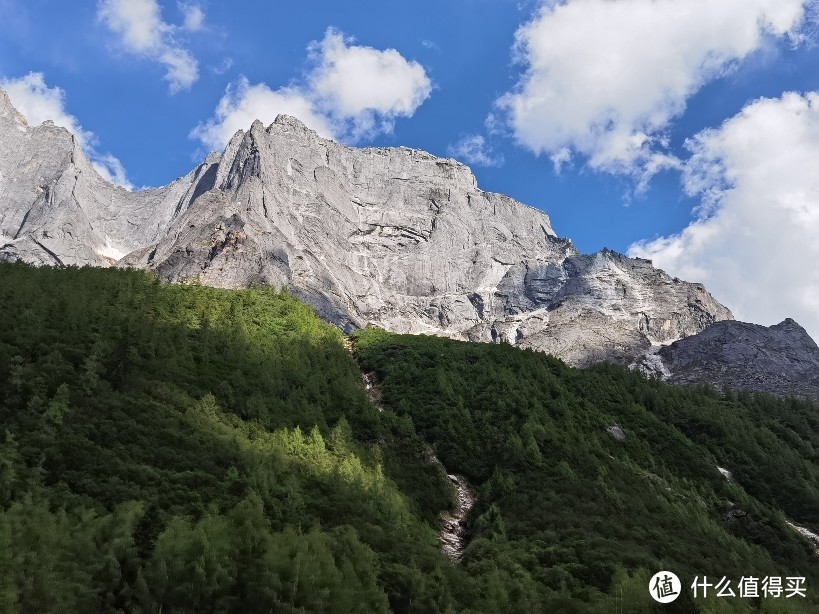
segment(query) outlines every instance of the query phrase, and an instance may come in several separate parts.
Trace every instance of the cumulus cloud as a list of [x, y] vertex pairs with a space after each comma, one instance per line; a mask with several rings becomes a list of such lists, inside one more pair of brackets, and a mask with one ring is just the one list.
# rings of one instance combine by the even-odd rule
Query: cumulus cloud
[[308, 54], [315, 65], [308, 78], [308, 88], [317, 105], [325, 114], [343, 121], [349, 119], [354, 138], [380, 132], [391, 132], [395, 118], [412, 116], [415, 111], [430, 95], [432, 86], [424, 68], [417, 62], [407, 61], [396, 49], [378, 50], [370, 47], [353, 45], [354, 39], [345, 39], [343, 34], [330, 28], [322, 41], [311, 43]]
[[102, 154], [97, 151], [98, 140], [92, 132], [83, 129], [76, 117], [68, 113], [65, 108], [65, 92], [59, 87], [48, 87], [42, 73], [31, 73], [21, 78], [0, 80], [0, 86], [9, 96], [12, 103], [30, 125], [38, 125], [47, 120], [53, 121], [55, 125], [63, 127], [73, 133], [94, 167], [102, 177], [131, 191], [134, 187], [128, 180], [124, 169], [120, 161], [109, 153]]
[[412, 116], [431, 93], [432, 84], [421, 64], [406, 59], [395, 49], [380, 50], [354, 44], [354, 40], [330, 27], [321, 41], [313, 41], [308, 47], [309, 70], [301, 81], [274, 90], [263, 83], [252, 85], [245, 77], [229, 86], [219, 103], [213, 118], [195, 128], [191, 134], [210, 148], [220, 149], [238, 129], [246, 129], [257, 118], [266, 124], [272, 122], [278, 114], [292, 114], [324, 137], [355, 141], [391, 131], [397, 118]]
[[677, 276], [702, 282], [741, 319], [770, 325], [791, 316], [802, 324], [815, 339], [819, 339], [819, 230], [819, 174], [815, 171], [819, 153], [819, 91], [806, 94], [787, 93], [778, 99], [760, 99], [750, 104], [719, 128], [703, 131], [686, 143], [692, 155], [684, 167], [683, 186], [689, 195], [701, 197], [696, 220], [678, 234], [635, 244], [629, 250], [630, 255], [650, 258], [658, 266]]
[[453, 145], [450, 145], [447, 149], [448, 155], [463, 161], [470, 165], [487, 167], [498, 166], [502, 166], [504, 162], [504, 158], [502, 154], [495, 154], [482, 135], [467, 135]]
[[[165, 80], [169, 82], [170, 92], [175, 93], [190, 88], [199, 76], [198, 63], [191, 53], [175, 41], [174, 32], [178, 29], [162, 20], [161, 8], [156, 0], [99, 0], [97, 17], [113, 32], [119, 34], [123, 47], [129, 52], [149, 58], [164, 65], [166, 69]], [[197, 5], [184, 5], [185, 27], [192, 31], [201, 28], [205, 15]]]
[[725, 74], [775, 36], [798, 39], [807, 0], [546, 0], [533, 19], [516, 32], [515, 56], [525, 69], [516, 87], [496, 101], [517, 141], [536, 153], [549, 155], [558, 168], [576, 154], [586, 157], [592, 169], [636, 175], [644, 185], [651, 175], [665, 168], [679, 168], [680, 162], [666, 151], [666, 134], [670, 122], [684, 111], [687, 100], [706, 83]]

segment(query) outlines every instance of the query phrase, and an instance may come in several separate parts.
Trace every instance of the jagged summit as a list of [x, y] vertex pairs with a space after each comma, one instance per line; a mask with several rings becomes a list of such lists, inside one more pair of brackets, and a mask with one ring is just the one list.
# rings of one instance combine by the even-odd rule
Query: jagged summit
[[300, 133], [313, 135], [317, 138], [321, 138], [315, 131], [309, 128], [297, 118], [293, 116], [285, 114], [279, 114], [269, 128], [269, 129], [273, 129], [274, 126], [280, 126], [286, 130], [288, 129]]
[[673, 279], [647, 262], [607, 250], [582, 256], [568, 239], [557, 237], [546, 214], [506, 196], [480, 190], [471, 169], [459, 162], [409, 148], [353, 148], [323, 138], [296, 119], [282, 114], [266, 128], [260, 121], [235, 134], [221, 154], [212, 154], [188, 175], [162, 188], [128, 193], [102, 180], [64, 130], [44, 126], [21, 132], [8, 112], [0, 121], [0, 233], [0, 260], [21, 259], [40, 264], [80, 264], [132, 266], [150, 269], [166, 280], [236, 288], [260, 283], [286, 287], [314, 306], [321, 316], [348, 330], [371, 323], [399, 332], [428, 333], [478, 341], [505, 342], [551, 352], [578, 366], [605, 359], [627, 362], [658, 345], [698, 333], [710, 323], [733, 318], [702, 286]]
[[[21, 259], [36, 264], [106, 266], [133, 250], [159, 239], [167, 229], [170, 221], [186, 208], [193, 196], [191, 187], [202, 166], [185, 177], [162, 188], [132, 193], [103, 179], [94, 168], [71, 132], [48, 121], [38, 126], [25, 127], [25, 121], [9, 104], [0, 114], [0, 261]], [[0, 99], [9, 101], [4, 92]]]

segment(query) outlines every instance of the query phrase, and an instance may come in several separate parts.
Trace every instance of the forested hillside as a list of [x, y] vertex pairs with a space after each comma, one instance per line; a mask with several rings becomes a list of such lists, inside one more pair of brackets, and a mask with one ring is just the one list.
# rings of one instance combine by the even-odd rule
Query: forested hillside
[[[597, 605], [590, 611], [620, 611], [616, 599], [599, 601], [599, 592], [628, 595], [624, 611], [645, 611], [638, 601], [656, 570], [674, 570], [688, 587], [695, 576], [738, 580], [743, 576], [806, 576], [813, 604], [721, 599], [696, 602], [701, 611], [743, 611], [761, 607], [764, 611], [817, 610], [818, 558], [808, 543], [786, 524], [786, 518], [813, 527], [819, 526], [819, 473], [815, 458], [819, 439], [819, 407], [808, 402], [747, 394], [720, 396], [710, 389], [668, 386], [621, 367], [603, 364], [586, 370], [571, 369], [552, 357], [503, 345], [470, 344], [431, 337], [394, 335], [372, 328], [355, 335], [360, 367], [379, 383], [382, 404], [399, 415], [411, 417], [417, 433], [432, 446], [448, 470], [466, 475], [478, 489], [478, 501], [469, 518], [472, 538], [462, 565], [474, 578], [492, 566], [492, 575], [515, 585], [506, 602], [511, 610], [524, 610], [532, 603], [545, 603], [554, 611], [581, 611], [577, 602], [560, 602], [560, 593]], [[661, 611], [697, 611], [681, 599]], [[626, 438], [620, 441], [606, 430], [619, 425]], [[729, 468], [734, 480], [724, 478], [717, 467]]]
[[422, 520], [416, 500], [402, 493], [388, 474], [399, 474], [406, 489], [420, 493], [434, 523], [436, 510], [449, 505], [451, 496], [437, 467], [416, 463], [423, 450], [407, 421], [376, 411], [366, 399], [357, 367], [343, 347], [341, 335], [295, 299], [271, 290], [229, 291], [159, 284], [147, 273], [88, 269], [34, 269], [21, 265], [1, 265], [0, 272], [0, 423], [5, 431], [0, 452], [0, 611], [39, 612], [143, 611], [238, 612], [301, 611], [369, 612], [407, 609], [410, 601], [426, 611], [443, 587], [463, 584], [448, 578], [457, 572], [439, 552], [433, 525]]
[[[808, 599], [678, 601], [661, 611], [816, 611], [817, 559], [809, 544], [784, 524], [786, 520], [819, 527], [819, 485], [815, 455], [819, 416], [813, 404], [756, 396], [721, 397], [710, 391], [669, 387], [616, 367], [573, 370], [546, 355], [509, 348], [363, 330], [352, 339], [357, 361], [345, 349], [342, 336], [291, 296], [269, 289], [234, 291], [159, 283], [148, 273], [118, 270], [33, 268], [19, 264], [0, 264], [0, 612], [630, 612], [653, 611], [646, 584], [655, 570], [671, 569], [681, 576], [806, 575]], [[443, 556], [436, 538], [440, 514], [453, 505], [453, 493], [441, 467], [429, 461], [431, 448], [449, 471], [466, 475], [480, 497], [467, 520], [471, 542], [460, 564]], [[360, 370], [377, 382], [378, 408], [367, 397]], [[604, 430], [616, 423], [626, 434], [620, 442]], [[723, 478], [716, 465], [731, 469], [735, 482]]]

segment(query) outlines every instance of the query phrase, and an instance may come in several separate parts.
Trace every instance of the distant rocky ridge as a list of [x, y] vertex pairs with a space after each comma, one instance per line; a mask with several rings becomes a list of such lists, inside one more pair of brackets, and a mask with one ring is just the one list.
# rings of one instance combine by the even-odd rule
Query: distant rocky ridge
[[38, 264], [146, 267], [168, 281], [236, 288], [259, 284], [286, 286], [326, 319], [349, 331], [370, 323], [398, 332], [434, 334], [475, 341], [502, 342], [549, 352], [577, 366], [607, 359], [628, 364], [647, 354], [656, 362], [659, 347], [699, 333], [709, 325], [733, 316], [700, 285], [672, 278], [646, 261], [607, 251], [581, 256], [569, 240], [556, 237], [547, 215], [510, 198], [480, 190], [470, 169], [456, 161], [405, 148], [351, 148], [322, 138], [292, 117], [280, 116], [268, 128], [257, 122], [234, 136], [222, 154], [212, 154], [192, 172], [162, 188], [129, 192], [100, 178], [70, 133], [53, 125], [29, 126], [0, 90], [0, 260], [22, 260]]
[[697, 335], [676, 341], [658, 352], [670, 375], [667, 379], [673, 383], [689, 384], [706, 382], [723, 389], [769, 392], [781, 395], [797, 395], [819, 399], [819, 348], [803, 328], [790, 318], [781, 323], [770, 327], [733, 321], [718, 322], [709, 326]]
[[195, 189], [206, 165], [162, 188], [132, 193], [101, 178], [87, 158], [71, 133], [48, 122], [36, 127], [28, 126], [25, 120], [12, 106], [5, 92], [0, 89], [0, 261], [20, 259], [36, 264], [111, 265], [128, 252], [160, 239], [170, 224], [197, 196]]

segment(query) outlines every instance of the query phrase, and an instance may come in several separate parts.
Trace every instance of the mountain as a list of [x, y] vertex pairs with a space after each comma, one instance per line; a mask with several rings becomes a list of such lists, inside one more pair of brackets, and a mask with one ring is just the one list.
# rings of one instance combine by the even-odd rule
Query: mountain
[[[350, 148], [321, 138], [289, 116], [236, 134], [226, 149], [166, 187], [130, 193], [101, 179], [74, 136], [50, 123], [30, 127], [0, 91], [0, 262], [0, 344], [0, 611], [257, 612], [654, 612], [648, 580], [660, 568], [679, 573], [685, 590], [667, 612], [819, 612], [816, 534], [819, 529], [819, 415], [815, 401], [666, 384], [708, 382], [717, 386], [814, 397], [819, 348], [791, 319], [769, 328], [739, 322], [703, 288], [609, 250], [585, 256], [553, 232], [547, 215], [504, 196], [480, 191], [467, 166], [411, 149]], [[804, 579], [805, 598], [692, 598], [693, 579], [738, 582], [741, 577]], [[638, 369], [662, 376], [647, 380]]]
[[480, 190], [470, 169], [456, 161], [405, 148], [352, 148], [321, 138], [292, 117], [280, 116], [266, 129], [259, 121], [234, 136], [222, 154], [212, 154], [191, 173], [162, 188], [130, 192], [106, 182], [96, 172], [71, 134], [50, 124], [28, 127], [3, 93], [0, 98], [0, 259], [43, 264], [116, 265], [152, 269], [162, 280], [234, 288], [263, 284], [288, 288], [326, 319], [348, 332], [371, 323], [396, 332], [433, 334], [474, 341], [503, 342], [545, 351], [578, 366], [604, 360], [628, 362], [662, 344], [698, 333], [710, 324], [733, 316], [700, 285], [673, 279], [647, 262], [606, 250], [581, 256], [568, 239], [556, 237], [547, 215], [505, 196]]
[[798, 395], [819, 399], [819, 347], [801, 326], [790, 318], [781, 323], [770, 327], [732, 321], [718, 322], [707, 327], [697, 335], [677, 341], [660, 349], [658, 353], [669, 372], [668, 382], [686, 384], [706, 382], [719, 388], [773, 393], [783, 395]]
[[[610, 363], [577, 370], [546, 354], [502, 344], [471, 343], [424, 335], [398, 335], [369, 327], [346, 338], [288, 292], [265, 287], [241, 290], [164, 283], [145, 271], [95, 267], [32, 267], [19, 262], [0, 265], [0, 612], [227, 612], [565, 613], [637, 612], [819, 612], [817, 544], [807, 537], [819, 532], [818, 404], [766, 395], [723, 395], [708, 388], [673, 386]], [[740, 577], [759, 578], [760, 599], [692, 596], [691, 583], [706, 576], [712, 585], [725, 577], [736, 591]], [[684, 589], [676, 603], [655, 609], [648, 581], [659, 569], [677, 573]], [[761, 588], [765, 577], [804, 578], [805, 597], [766, 596]]]
[[0, 89], [0, 261], [21, 260], [36, 264], [110, 266], [128, 252], [163, 237], [171, 221], [187, 208], [198, 195], [196, 188], [209, 167], [206, 162], [188, 175], [162, 188], [130, 192], [103, 179], [92, 166], [74, 135], [50, 122], [35, 127], [29, 125], [14, 108], [5, 92]]

